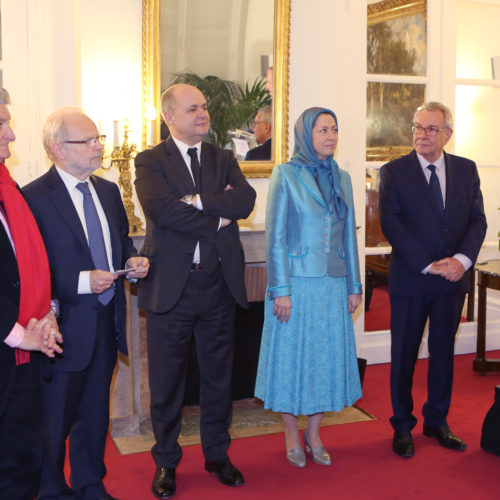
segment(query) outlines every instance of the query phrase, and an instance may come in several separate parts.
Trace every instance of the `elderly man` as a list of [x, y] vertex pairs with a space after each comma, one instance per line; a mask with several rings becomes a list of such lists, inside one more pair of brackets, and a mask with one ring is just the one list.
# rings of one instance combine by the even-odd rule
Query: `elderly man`
[[181, 423], [181, 411], [186, 381], [186, 371], [190, 341], [194, 333], [201, 376], [200, 393], [201, 418], [200, 429], [206, 471], [217, 473], [223, 484], [234, 486], [243, 484], [243, 477], [226, 456], [230, 441], [229, 428], [231, 420], [231, 378], [234, 338], [234, 301], [247, 308], [247, 301], [243, 274], [244, 260], [236, 219], [248, 217], [254, 205], [255, 192], [245, 179], [231, 151], [201, 142], [209, 129], [210, 121], [205, 98], [199, 90], [189, 85], [179, 84], [167, 89], [162, 96], [162, 113], [172, 137], [149, 150], [136, 156], [136, 189], [147, 220], [147, 233], [141, 253], [151, 259], [151, 274], [139, 287], [139, 306], [146, 309], [152, 423], [156, 441], [152, 453], [157, 467], [152, 486], [153, 493], [159, 498], [168, 498], [176, 493], [175, 471], [183, 453], [177, 441]]
[[449, 154], [443, 151], [453, 132], [452, 115], [447, 107], [437, 102], [428, 102], [416, 110], [412, 126], [414, 150], [408, 155], [390, 162], [382, 167], [380, 175], [380, 216], [382, 229], [392, 247], [389, 275], [389, 289], [391, 305], [391, 395], [394, 414], [390, 419], [394, 430], [393, 449], [399, 456], [410, 457], [415, 453], [411, 432], [417, 421], [412, 413], [413, 403], [411, 392], [413, 373], [425, 325], [429, 319], [428, 344], [429, 348], [428, 397], [422, 411], [424, 417], [423, 434], [435, 438], [444, 447], [456, 450], [465, 450], [466, 444], [450, 430], [446, 420], [451, 400], [455, 338], [469, 281], [469, 274], [481, 247], [487, 228], [477, 168], [473, 161]]
[[272, 106], [265, 106], [256, 113], [254, 124], [254, 133], [258, 146], [248, 151], [245, 158], [245, 161], [262, 161], [271, 159], [272, 141]]
[[0, 445], [0, 498], [19, 499], [33, 498], [38, 484], [42, 461], [41, 391], [38, 361], [29, 351], [41, 351], [49, 357], [62, 352], [56, 342], [63, 342], [54, 315], [50, 308], [51, 293], [49, 265], [44, 245], [36, 223], [16, 183], [11, 178], [4, 162], [10, 155], [9, 144], [16, 139], [10, 126], [9, 97], [6, 89], [0, 88], [0, 258], [3, 269], [0, 284]]
[[[105, 473], [104, 450], [109, 421], [109, 391], [118, 349], [126, 354], [124, 279], [114, 272], [129, 267], [128, 278], [142, 278], [148, 273], [148, 260], [137, 256], [128, 232], [128, 222], [118, 188], [115, 184], [90, 174], [101, 166], [103, 146], [95, 124], [78, 108], [64, 107], [56, 110], [47, 118], [43, 128], [43, 145], [54, 164], [48, 172], [25, 187], [23, 191], [36, 219], [46, 246], [52, 273], [53, 293], [60, 303], [59, 327], [65, 332], [64, 353], [54, 361], [50, 376], [42, 383], [44, 420], [44, 454], [41, 481], [37, 497], [41, 499], [111, 499], [102, 482]], [[65, 442], [69, 435], [70, 487], [66, 483], [64, 473]]]

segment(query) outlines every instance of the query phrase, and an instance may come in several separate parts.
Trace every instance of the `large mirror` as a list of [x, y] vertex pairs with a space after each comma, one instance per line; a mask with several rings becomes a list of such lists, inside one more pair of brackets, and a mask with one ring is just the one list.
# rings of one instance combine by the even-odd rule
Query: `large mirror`
[[[268, 177], [274, 165], [287, 161], [288, 113], [288, 77], [290, 0], [153, 0], [143, 0], [143, 147], [159, 142], [164, 132], [160, 111], [160, 98], [162, 90], [171, 84], [180, 81], [196, 84], [204, 92], [210, 108], [210, 101], [220, 103], [211, 110], [213, 128], [209, 140], [234, 150], [247, 177]], [[245, 161], [246, 151], [257, 146], [256, 138], [262, 141], [261, 113], [256, 117], [257, 110], [270, 103], [272, 112], [272, 145], [269, 160]], [[153, 107], [157, 110], [156, 119], [152, 113]], [[222, 96], [217, 89], [228, 95]]]

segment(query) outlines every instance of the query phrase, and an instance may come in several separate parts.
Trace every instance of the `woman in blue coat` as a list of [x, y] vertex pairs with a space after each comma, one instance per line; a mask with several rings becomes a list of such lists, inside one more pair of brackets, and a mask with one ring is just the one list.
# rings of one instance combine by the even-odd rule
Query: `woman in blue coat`
[[331, 465], [331, 459], [320, 438], [319, 431], [323, 412], [340, 411], [362, 397], [357, 363], [352, 314], [361, 302], [362, 287], [360, 279], [352, 188], [349, 174], [339, 168], [333, 157], [338, 138], [338, 123], [335, 114], [328, 109], [315, 107], [303, 112], [295, 124], [295, 145], [293, 157], [288, 163], [275, 167], [270, 180], [266, 219], [266, 244], [268, 283], [265, 316], [255, 394], [264, 401], [264, 407], [281, 413], [284, 422], [287, 459], [294, 466], [305, 467], [306, 459], [297, 426], [297, 415], [308, 415], [308, 422], [303, 438], [306, 451], [312, 451], [313, 461], [323, 465]]

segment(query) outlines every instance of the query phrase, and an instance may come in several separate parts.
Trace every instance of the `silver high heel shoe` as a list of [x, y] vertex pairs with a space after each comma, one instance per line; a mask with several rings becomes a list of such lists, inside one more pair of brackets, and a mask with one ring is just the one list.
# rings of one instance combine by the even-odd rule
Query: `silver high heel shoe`
[[[286, 451], [286, 458], [290, 464], [296, 467], [302, 468], [306, 466], [306, 457], [304, 451], [301, 446], [297, 448], [294, 448]], [[285, 447], [286, 445], [286, 438], [285, 440]]]
[[312, 452], [313, 461], [320, 465], [329, 466], [331, 465], [331, 459], [330, 455], [324, 446], [318, 446], [313, 448], [309, 445], [305, 432], [303, 435], [303, 439], [306, 450], [306, 452]]

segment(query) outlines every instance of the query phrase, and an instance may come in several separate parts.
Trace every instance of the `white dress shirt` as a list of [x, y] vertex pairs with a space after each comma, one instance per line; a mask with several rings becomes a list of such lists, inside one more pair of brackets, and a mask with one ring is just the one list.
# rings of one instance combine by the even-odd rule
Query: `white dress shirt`
[[[111, 241], [108, 222], [96, 191], [92, 183], [89, 178], [80, 180], [56, 166], [56, 169], [67, 189], [81, 222], [88, 242], [88, 236], [83, 204], [83, 194], [76, 186], [81, 182], [88, 182], [89, 187], [99, 218], [102, 228], [108, 262], [110, 271], [113, 272]], [[79, 275], [78, 290], [78, 294], [91, 294], [90, 279], [90, 270], [86, 271], [81, 271]]]

